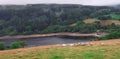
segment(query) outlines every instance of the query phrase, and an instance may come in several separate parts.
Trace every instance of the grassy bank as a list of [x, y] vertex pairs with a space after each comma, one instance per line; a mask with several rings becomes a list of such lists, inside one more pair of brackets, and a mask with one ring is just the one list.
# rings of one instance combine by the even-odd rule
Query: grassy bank
[[[119, 59], [120, 55], [120, 45], [119, 47], [120, 43], [120, 40], [104, 40], [106, 41], [101, 41], [93, 42], [93, 46], [74, 46], [72, 47], [68, 46], [64, 47], [60, 46], [44, 46], [29, 48], [25, 48], [13, 50], [10, 50], [0, 51], [0, 59]], [[104, 46], [103, 44], [101, 45], [98, 43], [103, 42], [104, 42]]]

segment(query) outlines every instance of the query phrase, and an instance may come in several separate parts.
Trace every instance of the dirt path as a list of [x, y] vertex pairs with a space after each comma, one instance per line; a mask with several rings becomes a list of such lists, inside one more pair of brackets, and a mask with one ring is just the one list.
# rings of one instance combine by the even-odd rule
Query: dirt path
[[86, 34], [74, 33], [64, 32], [62, 33], [57, 33], [43, 34], [38, 34], [28, 35], [24, 35], [10, 36], [6, 36], [0, 37], [0, 39], [16, 39], [29, 38], [35, 38], [46, 37], [59, 36], [70, 36], [83, 37], [98, 37], [100, 36], [95, 33]]

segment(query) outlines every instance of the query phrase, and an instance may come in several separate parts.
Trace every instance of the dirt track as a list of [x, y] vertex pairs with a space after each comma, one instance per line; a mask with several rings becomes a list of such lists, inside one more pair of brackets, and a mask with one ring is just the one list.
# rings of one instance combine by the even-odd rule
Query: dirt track
[[100, 36], [95, 33], [86, 34], [74, 33], [70, 33], [64, 32], [62, 33], [57, 33], [43, 34], [37, 34], [29, 35], [25, 35], [11, 36], [6, 36], [0, 37], [0, 39], [15, 39], [28, 38], [35, 38], [46, 37], [59, 36], [70, 36], [83, 37], [98, 37]]

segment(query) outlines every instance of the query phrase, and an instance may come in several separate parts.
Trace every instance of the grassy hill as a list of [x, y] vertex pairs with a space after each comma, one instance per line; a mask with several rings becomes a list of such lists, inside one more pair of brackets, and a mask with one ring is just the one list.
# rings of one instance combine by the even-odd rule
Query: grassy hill
[[92, 42], [93, 45], [91, 46], [74, 46], [72, 47], [68, 46], [64, 47], [60, 46], [44, 46], [29, 48], [25, 48], [13, 50], [0, 51], [0, 59], [119, 59], [120, 55], [120, 45], [119, 47], [120, 43], [120, 40], [107, 40], [109, 41], [105, 40], [107, 41], [100, 41]]
[[[23, 35], [38, 34], [58, 32], [71, 32], [88, 33], [92, 33], [96, 31], [98, 29], [107, 30], [101, 27], [99, 28], [95, 25], [83, 24], [82, 21], [89, 18], [102, 18], [101, 21], [104, 18], [108, 18], [109, 14], [113, 19], [116, 18], [119, 20], [119, 15], [120, 9], [107, 6], [91, 6], [87, 5], [71, 4], [30, 4], [26, 5], [0, 5], [0, 36], [6, 36]], [[76, 22], [79, 22], [77, 26], [74, 26]], [[108, 17], [103, 17], [106, 15]], [[70, 25], [73, 27], [68, 26]], [[74, 25], [71, 25], [72, 23]], [[80, 26], [83, 25], [85, 26]]]

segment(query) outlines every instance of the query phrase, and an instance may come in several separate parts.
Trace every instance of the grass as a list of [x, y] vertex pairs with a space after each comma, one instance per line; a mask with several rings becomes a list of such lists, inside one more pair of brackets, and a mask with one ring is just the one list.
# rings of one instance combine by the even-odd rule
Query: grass
[[111, 19], [119, 20], [120, 19], [120, 15], [116, 14], [110, 14], [105, 16], [111, 16], [113, 18]]
[[88, 24], [95, 23], [93, 22], [99, 21], [101, 20], [95, 19], [87, 19], [82, 22], [84, 22]]
[[63, 47], [59, 46], [61, 47], [56, 46], [58, 47], [52, 46], [47, 47], [45, 46], [39, 47], [27, 48], [12, 50], [0, 51], [0, 59], [119, 59], [120, 57], [120, 45], [119, 47], [120, 43], [119, 45], [118, 42], [119, 44], [120, 42], [120, 40], [116, 41], [115, 40], [113, 41], [109, 41], [113, 43], [116, 42], [118, 43], [117, 44], [110, 45], [106, 45], [90, 46], [81, 46], [67, 47]]
[[118, 20], [104, 20], [99, 22], [103, 25], [111, 25], [113, 23], [117, 25], [120, 25], [120, 21]]

